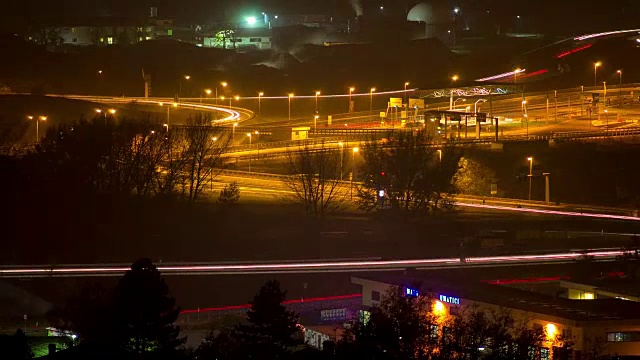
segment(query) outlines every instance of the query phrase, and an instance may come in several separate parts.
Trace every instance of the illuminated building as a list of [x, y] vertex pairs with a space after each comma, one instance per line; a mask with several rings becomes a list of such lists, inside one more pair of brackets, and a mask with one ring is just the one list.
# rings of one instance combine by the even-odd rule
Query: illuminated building
[[[430, 276], [428, 272], [416, 272], [414, 276], [401, 276], [397, 275], [362, 277], [352, 277], [352, 283], [362, 286], [362, 304], [364, 309], [378, 305], [386, 291], [393, 286], [400, 286], [407, 296], [428, 296], [432, 302], [432, 312], [441, 322], [451, 316], [455, 316], [465, 307], [473, 305], [485, 310], [508, 310], [517, 322], [521, 320], [527, 321], [531, 327], [541, 329], [545, 335], [546, 340], [538, 351], [541, 357], [550, 359], [553, 348], [561, 345], [563, 339], [569, 338], [574, 341], [574, 358], [580, 358], [587, 349], [588, 343], [594, 338], [606, 343], [605, 349], [607, 353], [623, 356], [640, 355], [640, 303], [616, 298], [597, 298], [594, 291], [584, 290], [580, 298], [562, 298], [536, 292], [461, 278], [438, 279]], [[422, 284], [418, 289], [409, 284]]]

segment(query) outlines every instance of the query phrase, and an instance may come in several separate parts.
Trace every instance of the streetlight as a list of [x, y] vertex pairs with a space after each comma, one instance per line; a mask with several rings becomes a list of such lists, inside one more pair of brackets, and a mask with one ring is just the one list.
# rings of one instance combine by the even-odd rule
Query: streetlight
[[321, 93], [320, 91], [316, 91], [315, 94], [315, 111], [317, 115], [318, 112], [318, 97]]
[[294, 94], [293, 93], [289, 93], [288, 96], [288, 119], [290, 122], [291, 118], [291, 100], [294, 96]]
[[453, 75], [451, 78], [452, 81], [455, 82], [459, 80], [459, 76], [457, 75]]
[[352, 112], [352, 108], [351, 103], [352, 105], [352, 99], [351, 99], [353, 91], [355, 91], [355, 87], [350, 87], [349, 90], [349, 103], [348, 112]]
[[484, 99], [481, 99], [477, 100], [474, 104], [474, 113], [477, 114], [478, 106], [476, 105], [480, 102], [485, 102], [488, 100]]
[[[217, 106], [218, 92], [218, 87], [217, 85], [215, 89], [216, 104]], [[229, 84], [225, 81], [219, 83], [223, 88], [227, 88], [225, 87]]]
[[533, 162], [533, 157], [528, 157], [527, 159], [529, 163], [529, 176], [528, 174], [529, 180], [529, 186], [528, 199], [530, 202], [531, 198], [532, 180], [532, 176], [533, 176], [532, 172]]
[[[204, 92], [206, 95], [207, 96], [211, 95], [212, 91], [211, 89], [204, 89]], [[201, 95], [200, 98], [200, 102], [201, 104], [203, 100], [202, 97], [202, 92], [199, 94]]]
[[[248, 133], [246, 134], [249, 139], [250, 143], [250, 147], [251, 149], [252, 141], [252, 134], [250, 133]], [[251, 156], [249, 156], [249, 167], [248, 171], [251, 172]]]
[[353, 182], [355, 163], [355, 154], [359, 152], [359, 148], [358, 147], [354, 147], [353, 149], [352, 147], [352, 166], [350, 180], [350, 198], [353, 199]]
[[594, 63], [594, 87], [597, 86], [597, 70], [602, 64], [602, 62], [598, 61]]
[[166, 129], [166, 133], [168, 133], [169, 129], [169, 125], [165, 123], [164, 125], [163, 123], [163, 127]]
[[[235, 97], [234, 95], [234, 99], [237, 101], [241, 100], [240, 99], [240, 98], [237, 94]], [[230, 99], [230, 103], [229, 107], [231, 108], [232, 104], [231, 106], [231, 97]]]
[[516, 68], [514, 71], [514, 84], [518, 83], [517, 82], [517, 74], [522, 71], [520, 68]]
[[341, 140], [338, 144], [340, 148], [340, 179], [342, 182], [343, 178], [343, 156], [344, 144]]
[[[36, 142], [39, 142], [39, 122], [41, 121], [45, 121], [47, 120], [47, 116], [41, 115], [43, 116], [37, 116], [39, 117], [35, 118], [36, 122]], [[27, 118], [29, 120], [33, 120], [34, 118], [34, 116], [28, 115]]]
[[95, 110], [97, 114], [101, 114], [102, 112], [102, 110], [100, 109], [95, 109]]
[[407, 87], [410, 83], [408, 81], [404, 83], [404, 96], [403, 96], [405, 104], [406, 104], [406, 97], [407, 91]]
[[235, 135], [235, 129], [238, 125], [237, 121], [236, 123], [233, 124], [232, 131], [232, 140], [234, 139]]
[[372, 104], [373, 92], [377, 91], [376, 90], [375, 86], [374, 88], [373, 86], [370, 90], [370, 114], [372, 111]]
[[621, 107], [622, 105], [621, 97], [622, 79], [622, 70], [617, 70], [617, 74], [619, 75], [619, 86], [618, 97], [618, 101]]
[[456, 104], [457, 101], [462, 100], [464, 102], [466, 102], [466, 99], [464, 98], [460, 98], [456, 99], [453, 103], [453, 107], [455, 108]]
[[190, 75], [185, 75], [180, 79], [179, 84], [179, 97], [183, 96], [182, 95], [182, 80], [183, 78], [188, 81], [189, 79], [190, 81], [191, 77]]
[[260, 116], [261, 114], [261, 99], [264, 95], [264, 92], [259, 92], [258, 97], [259, 114]]

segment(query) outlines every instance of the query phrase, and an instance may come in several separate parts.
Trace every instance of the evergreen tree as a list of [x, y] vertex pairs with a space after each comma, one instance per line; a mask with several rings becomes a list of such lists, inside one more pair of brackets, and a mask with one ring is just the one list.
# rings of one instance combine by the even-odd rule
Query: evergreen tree
[[160, 273], [149, 259], [140, 259], [132, 264], [131, 268], [120, 281], [115, 290], [113, 307], [117, 332], [124, 348], [138, 353], [157, 352], [165, 354], [174, 352], [185, 342], [186, 338], [179, 338], [180, 327], [174, 324], [181, 310], [175, 306], [175, 300], [169, 296], [168, 288]]
[[249, 325], [239, 325], [238, 330], [239, 339], [243, 342], [245, 354], [252, 359], [266, 359], [273, 360], [285, 358], [289, 353], [289, 348], [297, 343], [292, 337], [297, 330], [298, 315], [293, 312], [287, 311], [283, 303], [286, 297], [286, 291], [281, 291], [279, 281], [271, 280], [264, 284], [251, 303], [251, 308], [247, 313]]

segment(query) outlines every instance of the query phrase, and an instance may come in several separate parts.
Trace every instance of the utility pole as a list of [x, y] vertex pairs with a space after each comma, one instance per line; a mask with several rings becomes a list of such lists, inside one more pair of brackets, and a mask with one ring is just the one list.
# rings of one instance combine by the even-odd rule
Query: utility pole
[[549, 102], [548, 93], [546, 96], [546, 110], [545, 125], [548, 125], [549, 111]]
[[554, 122], [556, 122], [556, 124], [558, 120], [557, 119], [557, 90], [554, 90], [554, 103], [555, 107]]
[[545, 178], [545, 201], [547, 205], [550, 205], [550, 173], [543, 173], [543, 175]]

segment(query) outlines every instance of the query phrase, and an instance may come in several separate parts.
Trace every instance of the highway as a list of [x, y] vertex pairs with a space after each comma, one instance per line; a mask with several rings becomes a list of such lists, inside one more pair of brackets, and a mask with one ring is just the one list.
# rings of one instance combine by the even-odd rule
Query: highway
[[[561, 204], [553, 205], [538, 201], [532, 201], [517, 199], [472, 196], [468, 195], [457, 195], [455, 205], [461, 208], [499, 211], [504, 212], [558, 216], [565, 216], [585, 218], [615, 220], [635, 222], [640, 221], [640, 217], [631, 216], [630, 210], [609, 207], [573, 204]], [[275, 197], [285, 197], [294, 194], [287, 187], [284, 181], [289, 176], [285, 175], [227, 170], [221, 170], [214, 180], [214, 196], [226, 184], [234, 181], [238, 183], [242, 193], [249, 193], [255, 197], [271, 200]], [[336, 190], [348, 198], [350, 187], [349, 181], [343, 181]], [[354, 189], [359, 186], [359, 182], [353, 182]]]
[[172, 106], [178, 109], [196, 110], [217, 113], [222, 113], [224, 117], [221, 119], [214, 120], [214, 122], [225, 124], [247, 121], [255, 116], [253, 112], [249, 110], [241, 108], [220, 106], [221, 105], [210, 105], [205, 103], [187, 102], [182, 101], [176, 102], [170, 98], [153, 98], [131, 97], [114, 97], [94, 96], [72, 95], [61, 95], [49, 94], [50, 97], [59, 97], [98, 103], [111, 104], [135, 104], [155, 106]]
[[[612, 261], [625, 252], [620, 250], [604, 249], [593, 249], [570, 252], [527, 255], [514, 255], [456, 258], [437, 258], [394, 260], [377, 260], [297, 261], [258, 263], [180, 263], [162, 264], [156, 267], [164, 275], [217, 275], [240, 274], [268, 274], [291, 273], [382, 271], [399, 271], [409, 269], [427, 270], [472, 267], [484, 267], [538, 265], [570, 263], [580, 259], [587, 255], [595, 261]], [[0, 278], [74, 277], [109, 276], [120, 276], [130, 268], [126, 264], [89, 264], [87, 265], [32, 266], [27, 267], [11, 266], [0, 266]]]

